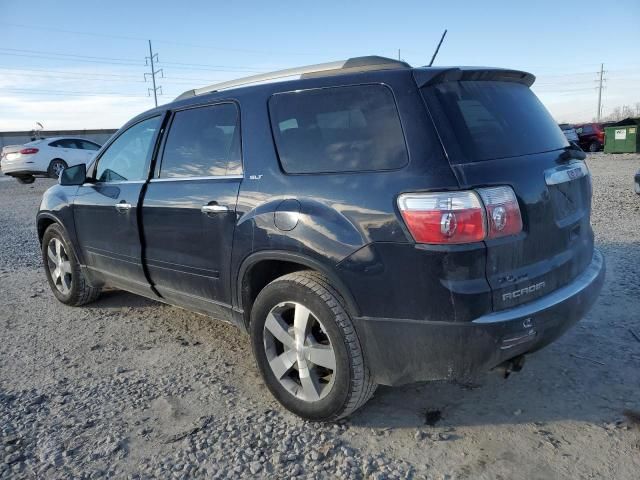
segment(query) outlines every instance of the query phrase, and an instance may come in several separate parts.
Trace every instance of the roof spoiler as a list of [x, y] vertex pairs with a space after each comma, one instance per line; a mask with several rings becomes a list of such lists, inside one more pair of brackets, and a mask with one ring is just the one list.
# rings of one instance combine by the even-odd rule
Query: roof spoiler
[[515, 70], [492, 68], [452, 68], [443, 70], [439, 69], [426, 68], [414, 69], [414, 78], [419, 88], [437, 83], [459, 81], [500, 81], [520, 83], [529, 87], [535, 82], [535, 76], [526, 72]]

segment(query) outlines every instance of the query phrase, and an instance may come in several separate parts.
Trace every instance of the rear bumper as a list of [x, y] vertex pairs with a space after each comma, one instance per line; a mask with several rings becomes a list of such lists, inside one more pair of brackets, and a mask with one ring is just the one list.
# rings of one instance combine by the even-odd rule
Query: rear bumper
[[471, 322], [446, 322], [385, 318], [362, 317], [354, 319], [367, 360], [376, 382], [386, 385], [395, 385], [430, 380], [467, 380], [478, 372], [490, 370], [503, 362], [519, 355], [535, 351], [554, 341], [586, 314], [597, 298], [605, 278], [605, 263], [601, 253], [594, 249], [593, 258], [587, 269], [571, 283], [546, 296], [520, 306], [482, 316]]

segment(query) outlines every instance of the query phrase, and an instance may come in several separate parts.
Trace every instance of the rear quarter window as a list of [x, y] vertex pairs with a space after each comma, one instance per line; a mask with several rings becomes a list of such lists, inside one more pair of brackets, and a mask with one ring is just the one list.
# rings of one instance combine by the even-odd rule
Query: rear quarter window
[[275, 94], [269, 99], [269, 109], [273, 134], [282, 168], [285, 172], [294, 174], [351, 172], [399, 169], [408, 163], [408, 156], [397, 108], [391, 90], [383, 85], [361, 85], [327, 88]]
[[452, 163], [464, 163], [519, 156], [561, 149], [569, 146], [566, 138], [554, 120], [540, 101], [526, 85], [517, 83], [494, 81], [462, 81], [458, 82], [446, 82], [423, 88], [423, 93]]

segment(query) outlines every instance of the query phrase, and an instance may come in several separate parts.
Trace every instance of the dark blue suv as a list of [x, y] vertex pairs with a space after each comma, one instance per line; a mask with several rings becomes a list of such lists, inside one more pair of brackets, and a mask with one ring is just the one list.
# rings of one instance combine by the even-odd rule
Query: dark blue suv
[[47, 277], [55, 297], [71, 306], [95, 300], [105, 284], [228, 321], [249, 332], [258, 367], [273, 395], [288, 409], [305, 418], [331, 421], [349, 414], [371, 398], [376, 386], [440, 379], [460, 380], [493, 367], [520, 368], [523, 357], [556, 339], [589, 310], [604, 283], [604, 258], [594, 248], [590, 222], [591, 180], [582, 152], [569, 145], [560, 129], [529, 88], [535, 78], [526, 72], [485, 68], [413, 68], [405, 63], [379, 57], [364, 57], [261, 75], [186, 92], [173, 102], [141, 114], [122, 127], [100, 151], [92, 165], [66, 168], [58, 184], [46, 191], [36, 220]]

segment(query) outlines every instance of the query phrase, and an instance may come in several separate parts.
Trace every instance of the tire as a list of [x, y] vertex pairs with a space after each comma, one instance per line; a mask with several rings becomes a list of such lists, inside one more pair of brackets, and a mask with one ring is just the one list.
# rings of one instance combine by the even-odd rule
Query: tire
[[26, 176], [22, 177], [15, 177], [19, 184], [30, 184], [34, 183], [35, 179], [35, 177], [31, 176]]
[[[90, 286], [81, 269], [71, 245], [62, 228], [59, 224], [54, 223], [48, 227], [44, 234], [42, 242], [42, 257], [49, 286], [58, 300], [66, 305], [79, 306], [92, 302], [97, 299], [101, 290]], [[57, 250], [58, 244], [61, 249]]]
[[589, 146], [589, 151], [592, 152], [596, 152], [600, 150], [600, 143], [598, 142], [592, 142]]
[[[267, 386], [275, 398], [288, 410], [305, 419], [316, 421], [334, 421], [349, 415], [366, 403], [372, 396], [377, 386], [374, 382], [366, 365], [361, 346], [350, 318], [345, 308], [343, 299], [324, 276], [312, 271], [302, 271], [288, 274], [273, 281], [260, 292], [255, 301], [251, 313], [250, 333], [257, 366]], [[308, 313], [307, 322], [300, 321], [299, 325], [306, 324], [305, 333], [296, 339], [294, 324], [299, 308], [301, 320]], [[333, 353], [333, 364], [330, 358]]]
[[64, 160], [60, 159], [55, 159], [51, 161], [51, 162], [48, 168], [47, 173], [49, 177], [54, 179], [58, 179], [60, 174], [63, 170], [67, 168], [67, 164]]

